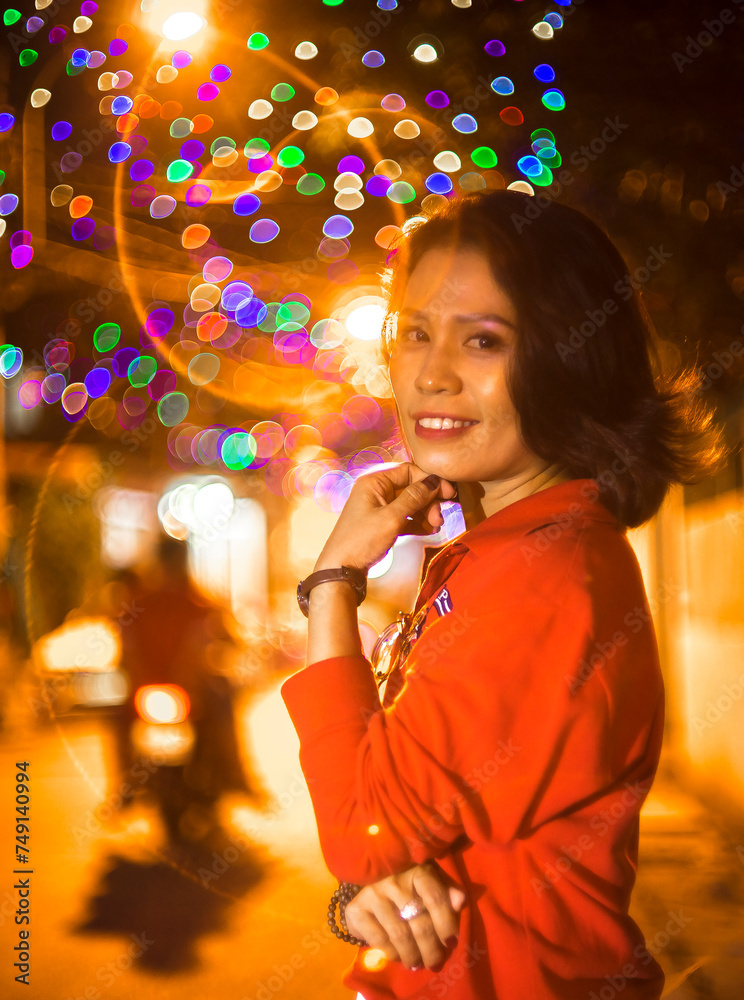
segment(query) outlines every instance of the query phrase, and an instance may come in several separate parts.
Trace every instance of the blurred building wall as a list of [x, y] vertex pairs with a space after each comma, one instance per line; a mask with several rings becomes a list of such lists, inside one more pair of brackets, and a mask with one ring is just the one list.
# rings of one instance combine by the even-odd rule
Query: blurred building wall
[[665, 680], [667, 703], [664, 753], [682, 783], [735, 822], [744, 821], [744, 496], [740, 489], [730, 489], [713, 497], [684, 504], [682, 487], [673, 488], [655, 519], [629, 535], [641, 562], [655, 624]]
[[694, 779], [720, 800], [725, 808], [728, 803], [744, 811], [744, 502], [740, 492], [733, 490], [684, 509], [684, 538], [689, 594], [686, 619], [680, 632], [678, 653], [680, 669], [684, 672], [685, 702], [684, 747]]

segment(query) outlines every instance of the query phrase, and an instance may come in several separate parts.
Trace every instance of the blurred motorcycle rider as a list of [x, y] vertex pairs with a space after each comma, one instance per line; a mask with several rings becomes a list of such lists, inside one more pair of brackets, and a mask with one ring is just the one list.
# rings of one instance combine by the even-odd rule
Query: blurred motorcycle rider
[[136, 717], [134, 694], [139, 687], [152, 684], [177, 684], [185, 690], [191, 703], [190, 719], [196, 731], [196, 747], [185, 772], [186, 784], [215, 801], [221, 791], [236, 790], [253, 795], [257, 794], [247, 781], [240, 760], [234, 721], [231, 688], [227, 673], [240, 644], [231, 617], [222, 607], [207, 597], [193, 584], [189, 574], [187, 543], [164, 535], [158, 545], [156, 566], [151, 578], [133, 591], [132, 611], [127, 620], [120, 619], [122, 650], [122, 666], [130, 681], [130, 695], [123, 713], [122, 750], [129, 755], [127, 767], [131, 765], [129, 730]]

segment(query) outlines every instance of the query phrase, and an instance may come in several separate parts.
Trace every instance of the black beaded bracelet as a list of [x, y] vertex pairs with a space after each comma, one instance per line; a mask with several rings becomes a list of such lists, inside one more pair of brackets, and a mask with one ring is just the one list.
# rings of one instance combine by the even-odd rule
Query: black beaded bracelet
[[[328, 909], [328, 924], [339, 939], [356, 946], [367, 947], [367, 942], [350, 934], [345, 919], [345, 907], [363, 887], [363, 886], [345, 882], [341, 882], [332, 897]], [[335, 916], [335, 910], [337, 903], [339, 907], [339, 917], [341, 928], [336, 925]]]

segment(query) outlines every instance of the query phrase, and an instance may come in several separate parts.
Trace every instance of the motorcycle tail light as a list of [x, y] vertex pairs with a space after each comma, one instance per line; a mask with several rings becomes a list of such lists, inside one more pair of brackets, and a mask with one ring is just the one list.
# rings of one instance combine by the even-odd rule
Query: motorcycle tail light
[[176, 766], [185, 764], [190, 760], [194, 749], [196, 736], [192, 725], [189, 721], [173, 724], [153, 724], [140, 719], [135, 719], [131, 731], [132, 744], [135, 752], [146, 758], [150, 758], [157, 766]]
[[135, 694], [135, 707], [138, 714], [145, 722], [160, 724], [171, 724], [183, 722], [188, 718], [190, 707], [190, 702], [186, 691], [178, 685], [170, 684], [163, 685], [149, 685], [138, 688]]

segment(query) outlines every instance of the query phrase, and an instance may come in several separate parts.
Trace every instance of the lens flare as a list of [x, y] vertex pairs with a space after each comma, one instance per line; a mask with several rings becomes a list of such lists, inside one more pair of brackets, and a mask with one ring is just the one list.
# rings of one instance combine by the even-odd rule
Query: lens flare
[[144, 721], [153, 723], [168, 724], [183, 722], [188, 716], [190, 708], [190, 704], [187, 692], [177, 685], [149, 685], [139, 688], [135, 695], [135, 705], [137, 712]]
[[164, 36], [170, 40], [175, 41], [183, 40], [194, 36], [207, 22], [199, 15], [192, 12], [178, 12], [169, 16], [164, 23], [162, 31]]

